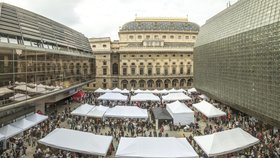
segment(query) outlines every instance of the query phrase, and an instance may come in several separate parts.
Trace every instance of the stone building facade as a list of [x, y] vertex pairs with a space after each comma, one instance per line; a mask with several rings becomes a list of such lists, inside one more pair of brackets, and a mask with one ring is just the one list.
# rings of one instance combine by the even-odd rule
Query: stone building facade
[[96, 80], [95, 87], [108, 88], [112, 88], [117, 87], [131, 89], [151, 89], [186, 88], [192, 86], [193, 76], [193, 47], [200, 27], [197, 24], [190, 22], [185, 18], [136, 18], [135, 20], [127, 23], [122, 26], [119, 31], [119, 40], [115, 41], [111, 41], [110, 37], [104, 38], [90, 38], [89, 40], [96, 59]]

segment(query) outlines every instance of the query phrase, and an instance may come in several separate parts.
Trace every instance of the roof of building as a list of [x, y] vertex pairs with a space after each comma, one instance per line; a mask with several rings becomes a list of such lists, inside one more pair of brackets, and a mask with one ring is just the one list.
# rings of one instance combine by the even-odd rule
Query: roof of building
[[178, 19], [178, 18], [174, 20], [175, 19], [167, 18], [156, 18], [158, 19], [152, 18], [143, 18], [139, 19], [135, 19], [135, 21], [132, 21], [125, 24], [121, 27], [120, 31], [155, 31], [153, 30], [162, 31], [199, 31], [199, 25], [188, 21], [187, 19], [182, 19], [184, 18]]

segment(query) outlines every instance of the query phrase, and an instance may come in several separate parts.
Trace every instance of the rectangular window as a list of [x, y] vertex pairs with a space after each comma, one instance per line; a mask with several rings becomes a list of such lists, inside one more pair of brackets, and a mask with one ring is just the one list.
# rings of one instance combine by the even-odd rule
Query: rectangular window
[[180, 73], [182, 76], [183, 72], [183, 67], [181, 67], [180, 69]]
[[160, 67], [156, 68], [156, 71], [157, 75], [160, 75], [160, 68], [158, 68]]
[[107, 75], [107, 69], [105, 68], [103, 68], [103, 75]]
[[135, 68], [131, 68], [131, 75], [135, 75]]
[[148, 75], [152, 75], [152, 68], [148, 68]]
[[174, 74], [175, 76], [176, 72], [176, 68], [172, 68], [172, 74]]
[[191, 69], [189, 68], [187, 68], [187, 75], [190, 75], [191, 71]]
[[168, 68], [164, 68], [164, 75], [168, 75]]
[[127, 68], [123, 68], [123, 75], [127, 75]]
[[140, 68], [140, 75], [144, 75], [144, 68]]

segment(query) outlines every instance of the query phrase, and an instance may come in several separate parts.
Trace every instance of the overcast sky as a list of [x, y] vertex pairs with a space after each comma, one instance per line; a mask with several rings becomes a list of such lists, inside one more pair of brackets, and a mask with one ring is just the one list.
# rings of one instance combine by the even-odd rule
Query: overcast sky
[[68, 26], [84, 34], [88, 37], [110, 37], [113, 39], [118, 39], [118, 28], [127, 22], [134, 20], [136, 15], [139, 17], [188, 17], [189, 21], [194, 22], [200, 25], [204, 24], [206, 20], [226, 8], [228, 1], [233, 4], [238, 0], [0, 0], [1, 2], [5, 2], [31, 11], [47, 17], [58, 22]]

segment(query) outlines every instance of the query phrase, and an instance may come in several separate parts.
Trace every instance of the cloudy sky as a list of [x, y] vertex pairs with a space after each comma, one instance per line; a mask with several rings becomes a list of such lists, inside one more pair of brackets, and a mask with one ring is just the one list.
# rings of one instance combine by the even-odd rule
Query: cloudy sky
[[142, 17], [188, 17], [189, 21], [195, 22], [200, 25], [204, 24], [206, 20], [226, 8], [228, 2], [233, 4], [238, 0], [0, 0], [1, 2], [5, 2], [34, 12], [47, 17], [72, 28], [84, 34], [88, 37], [110, 37], [113, 39], [118, 39], [118, 28], [127, 22], [134, 20], [135, 16]]

